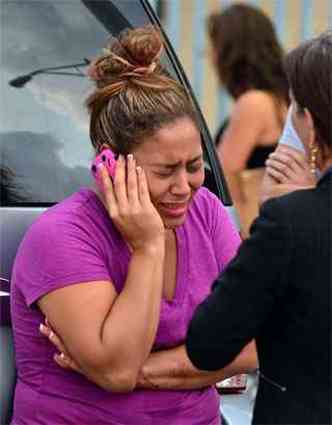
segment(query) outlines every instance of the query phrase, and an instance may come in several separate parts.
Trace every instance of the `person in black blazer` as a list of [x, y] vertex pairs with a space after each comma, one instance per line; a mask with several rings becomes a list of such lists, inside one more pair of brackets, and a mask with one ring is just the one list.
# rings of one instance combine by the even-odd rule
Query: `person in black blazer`
[[291, 88], [292, 108], [292, 121], [306, 149], [312, 172], [317, 168], [321, 175], [317, 187], [298, 191], [268, 201], [261, 206], [260, 214], [252, 226], [250, 238], [243, 243], [236, 257], [215, 283], [212, 293], [197, 309], [188, 330], [186, 347], [189, 358], [197, 368], [209, 371], [220, 369], [232, 362], [246, 345], [255, 338], [259, 363], [259, 383], [253, 417], [253, 424], [331, 424], [331, 286], [332, 160], [332, 32], [327, 32], [302, 44], [287, 55], [285, 64]]

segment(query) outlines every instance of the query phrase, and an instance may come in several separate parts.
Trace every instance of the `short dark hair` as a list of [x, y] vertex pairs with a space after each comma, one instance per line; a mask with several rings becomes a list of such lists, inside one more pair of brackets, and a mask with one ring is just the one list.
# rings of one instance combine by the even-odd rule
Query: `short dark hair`
[[283, 67], [283, 50], [278, 40], [274, 26], [271, 20], [264, 12], [257, 8], [247, 4], [238, 3], [230, 6], [217, 13], [212, 14], [208, 19], [208, 33], [213, 46], [217, 53], [217, 71], [220, 80], [232, 97], [237, 98], [250, 89], [267, 91], [278, 98], [288, 102], [288, 84], [286, 74]]
[[332, 147], [331, 121], [332, 115], [332, 31], [326, 31], [320, 35], [303, 43], [288, 53], [285, 59], [285, 67], [293, 97], [300, 108], [307, 108], [312, 115], [317, 138], [317, 142], [323, 154]]

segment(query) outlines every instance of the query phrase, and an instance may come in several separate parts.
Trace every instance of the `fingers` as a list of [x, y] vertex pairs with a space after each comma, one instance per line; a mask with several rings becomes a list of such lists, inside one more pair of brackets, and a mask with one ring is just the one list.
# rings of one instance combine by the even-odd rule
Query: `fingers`
[[136, 163], [135, 158], [130, 153], [127, 157], [127, 191], [129, 204], [134, 207], [137, 207], [139, 202], [138, 189], [138, 178], [136, 170]]
[[280, 153], [288, 158], [289, 163], [294, 163], [298, 166], [302, 168], [306, 168], [308, 162], [305, 153], [297, 149], [284, 145], [279, 145], [275, 152], [274, 153], [278, 154]]
[[53, 358], [56, 363], [62, 368], [67, 369], [72, 369], [70, 365], [70, 360], [62, 353], [58, 354], [54, 354]]
[[[107, 175], [107, 171], [103, 167], [98, 170], [101, 176], [104, 192], [104, 202], [111, 218], [123, 236], [131, 246], [135, 246], [135, 239], [140, 240], [149, 239], [149, 232], [144, 232], [147, 225], [142, 223], [149, 217], [155, 221], [156, 211], [153, 211], [146, 176], [144, 171], [141, 166], [136, 166], [136, 161], [133, 155], [129, 154], [126, 161], [123, 156], [119, 157], [113, 182]], [[161, 222], [160, 216], [159, 221]]]
[[132, 154], [128, 154], [127, 161], [120, 154], [113, 183], [111, 179], [108, 175], [106, 168], [101, 164], [98, 169], [103, 185], [105, 199], [111, 213], [118, 214], [116, 213], [125, 214], [132, 207], [136, 208], [141, 200], [145, 201], [150, 200], [148, 188], [145, 173], [141, 167], [136, 167], [136, 161]]
[[40, 324], [39, 328], [42, 335], [48, 338], [50, 341], [56, 348], [61, 354], [56, 353], [53, 357], [54, 361], [61, 367], [65, 369], [75, 370], [80, 373], [83, 373], [79, 367], [73, 359], [69, 355], [66, 348], [59, 337], [54, 333], [46, 317], [45, 319], [45, 324]]
[[274, 157], [271, 155], [265, 164], [266, 164], [267, 170], [268, 172], [272, 169], [282, 174], [287, 178], [291, 178], [291, 176], [293, 173], [293, 171], [288, 164], [283, 161], [282, 158], [278, 157], [279, 158]]
[[116, 197], [114, 191], [113, 183], [108, 173], [106, 168], [103, 164], [99, 164], [98, 166], [98, 170], [99, 176], [101, 180], [103, 189], [103, 194], [105, 198], [106, 204], [110, 212], [115, 210], [117, 206]]
[[136, 162], [132, 154], [129, 154], [126, 161], [124, 157], [120, 154], [117, 164], [116, 171], [113, 184], [104, 166], [100, 168], [100, 173], [103, 185], [105, 199], [110, 211], [116, 213], [116, 212], [125, 213], [128, 209], [129, 206], [136, 206], [139, 200], [137, 183]]
[[140, 200], [142, 204], [143, 205], [147, 205], [151, 203], [146, 176], [144, 170], [139, 165], [136, 169], [137, 176], [138, 180], [138, 191]]
[[126, 182], [126, 162], [123, 156], [121, 154], [117, 161], [117, 165], [114, 180], [114, 192], [117, 202], [119, 211], [125, 211], [128, 207], [128, 200]]
[[294, 172], [296, 173], [303, 172], [303, 168], [301, 163], [301, 165], [290, 156], [285, 154], [281, 152], [277, 153], [277, 152], [269, 155], [269, 159], [267, 161], [267, 166], [271, 165], [278, 168], [278, 170], [288, 172]]
[[39, 328], [40, 332], [45, 336], [48, 338], [51, 332], [51, 330], [48, 326], [41, 324], [40, 323]]
[[303, 174], [307, 169], [308, 165], [307, 160], [304, 153], [296, 149], [286, 146], [281, 145], [271, 154], [266, 162], [267, 174], [276, 179], [281, 183], [285, 183], [289, 181], [296, 181], [302, 178]]
[[279, 183], [285, 183], [288, 179], [286, 175], [278, 170], [270, 166], [267, 166], [266, 171], [268, 175], [274, 179]]
[[82, 373], [81, 369], [78, 366], [71, 358], [67, 356], [63, 353], [59, 353], [61, 354], [54, 354], [53, 358], [56, 363], [62, 368], [66, 369], [73, 370], [79, 373]]
[[41, 333], [49, 339], [52, 344], [56, 347], [58, 351], [65, 353], [67, 353], [66, 347], [64, 345], [61, 340], [52, 330], [52, 329], [47, 326], [46, 326], [42, 324], [41, 323], [39, 328]]

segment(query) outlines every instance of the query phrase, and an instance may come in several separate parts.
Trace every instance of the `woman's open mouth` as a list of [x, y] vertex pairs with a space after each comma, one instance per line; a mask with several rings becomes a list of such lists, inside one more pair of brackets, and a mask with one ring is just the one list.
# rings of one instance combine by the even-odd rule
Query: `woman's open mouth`
[[163, 213], [168, 216], [173, 217], [179, 217], [183, 216], [186, 212], [188, 207], [188, 202], [176, 203], [178, 202], [174, 202], [172, 203], [161, 203], [160, 205]]

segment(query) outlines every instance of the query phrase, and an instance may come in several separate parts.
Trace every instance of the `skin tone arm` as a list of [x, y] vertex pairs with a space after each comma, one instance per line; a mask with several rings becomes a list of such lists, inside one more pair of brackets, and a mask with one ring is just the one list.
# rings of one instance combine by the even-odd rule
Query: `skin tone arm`
[[266, 162], [266, 171], [262, 182], [260, 202], [262, 203], [271, 198], [280, 196], [293, 191], [315, 187], [316, 183], [316, 177], [311, 173], [308, 161], [304, 153], [292, 147], [284, 145], [279, 145]]
[[[256, 346], [253, 340], [241, 351], [231, 363], [221, 370], [212, 372], [199, 370], [193, 365], [187, 355], [184, 345], [174, 348], [151, 353], [144, 363], [137, 379], [137, 387], [142, 388], [158, 390], [173, 390], [198, 389], [212, 385], [219, 381], [238, 374], [254, 371], [258, 366]], [[63, 342], [52, 330], [47, 321], [45, 325], [41, 325], [40, 330], [42, 334], [49, 338], [61, 354], [56, 354], [54, 359], [60, 367], [78, 372], [84, 374], [84, 372], [69, 354]]]
[[240, 97], [235, 104], [232, 113], [230, 122], [222, 137], [222, 141], [219, 145], [218, 154], [220, 160], [227, 180], [232, 197], [241, 217], [241, 210], [246, 202], [245, 195], [242, 189], [241, 183], [240, 174], [245, 168], [251, 153], [257, 145], [265, 130], [266, 112], [270, 107], [270, 99], [266, 108], [266, 95], [256, 92], [248, 92]]
[[106, 390], [121, 392], [131, 391], [136, 385], [138, 374], [150, 352], [155, 336], [159, 319], [160, 302], [162, 293], [164, 253], [164, 227], [161, 219], [150, 200], [144, 171], [136, 165], [135, 160], [129, 155], [127, 166], [127, 184], [126, 180], [126, 164], [124, 158], [119, 158], [116, 175], [113, 184], [104, 168], [100, 169], [104, 190], [104, 202], [113, 221], [129, 246], [132, 253], [127, 277], [123, 291], [118, 296], [111, 281], [104, 281], [79, 283], [55, 290], [40, 299], [38, 305], [52, 327], [62, 340], [69, 354], [85, 376]]
[[191, 389], [198, 389], [212, 385], [220, 381], [237, 374], [246, 373], [254, 370], [258, 367], [256, 347], [254, 342], [250, 342], [232, 362], [221, 370], [212, 372], [199, 370], [193, 365], [188, 357], [184, 346], [183, 345], [173, 349], [152, 353], [144, 364], [139, 377], [138, 386], [146, 388], [178, 390]]

